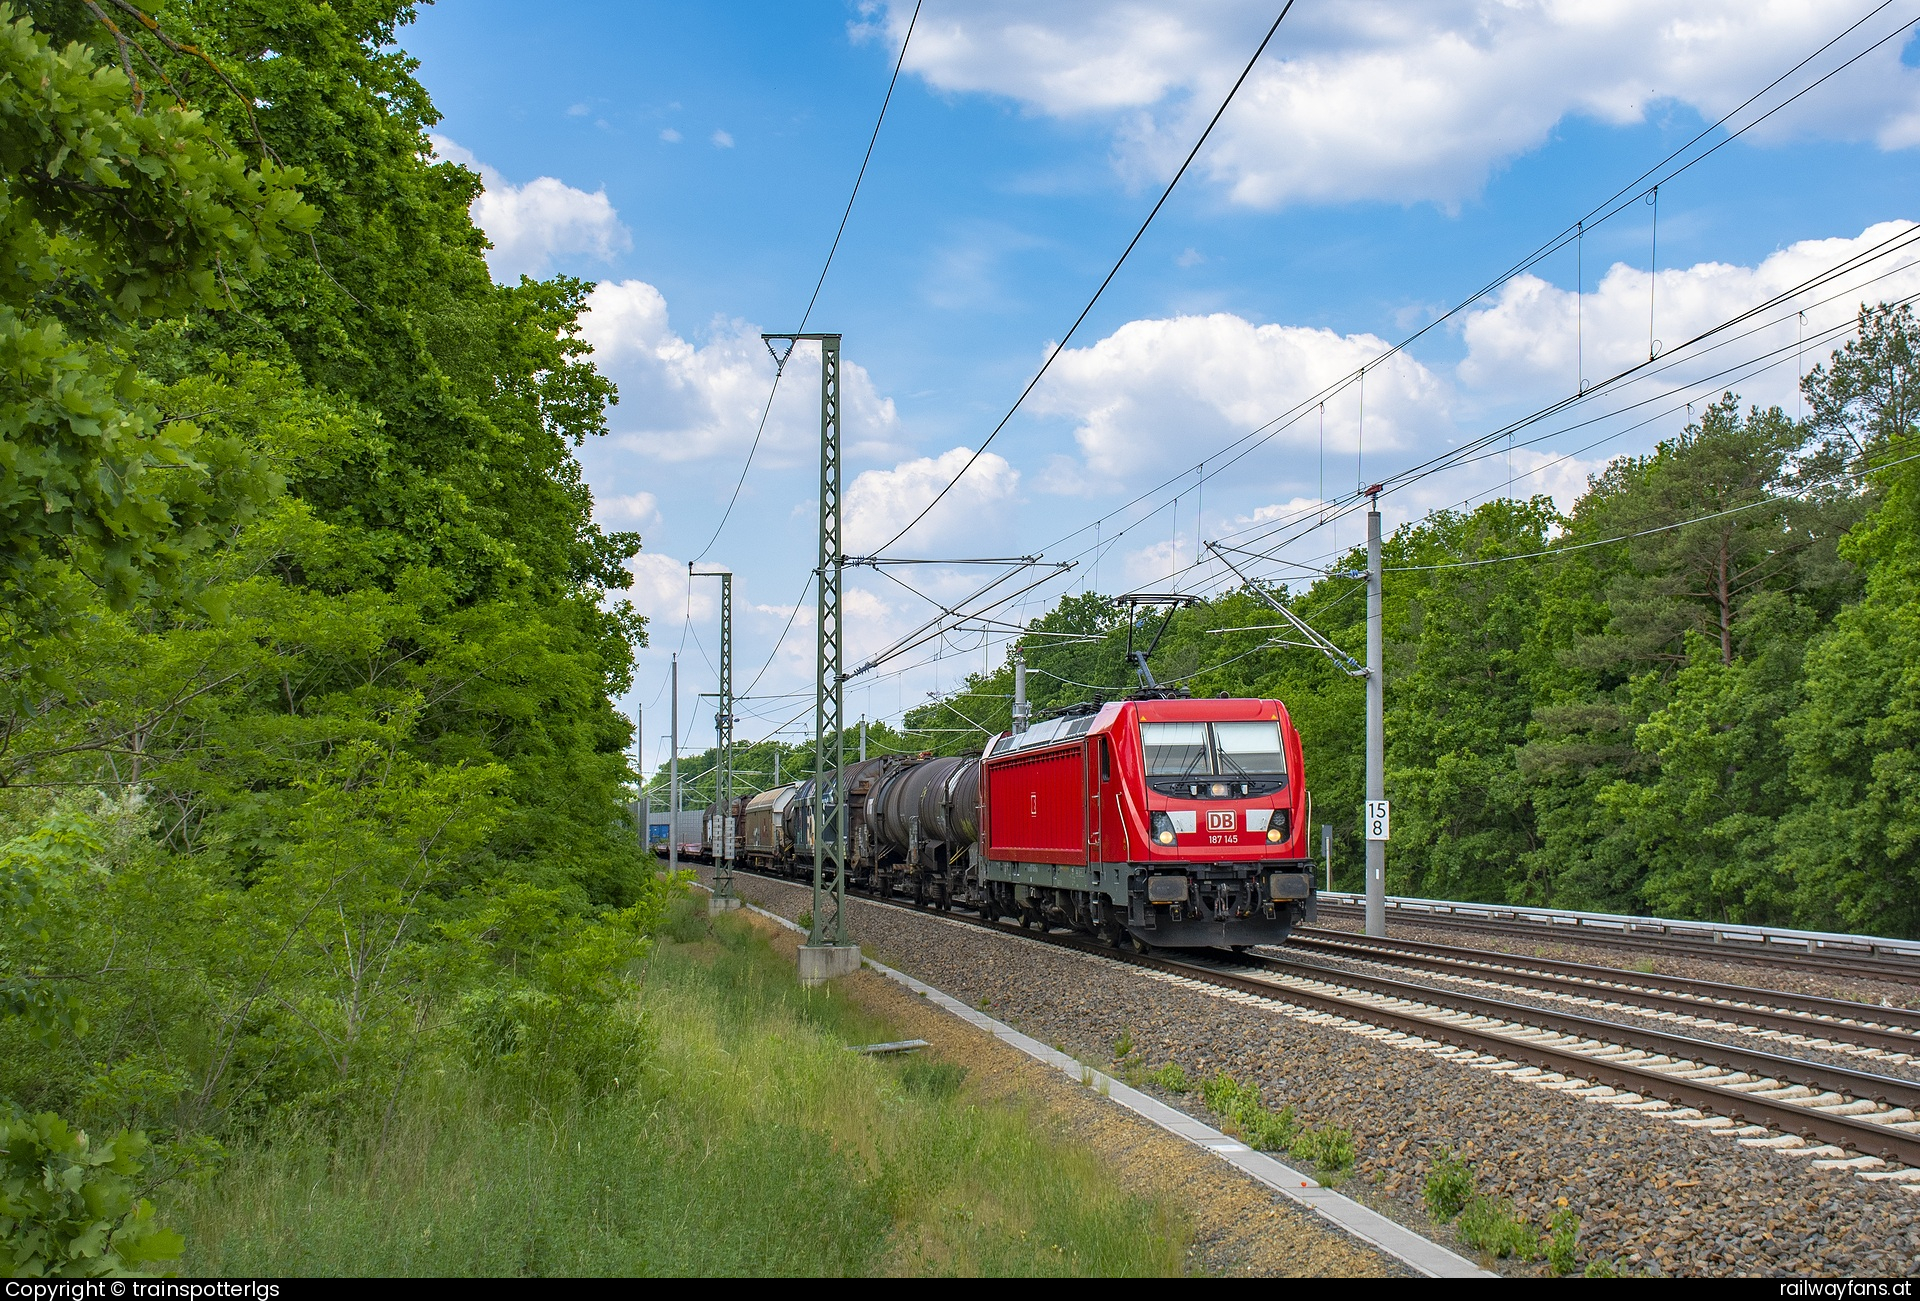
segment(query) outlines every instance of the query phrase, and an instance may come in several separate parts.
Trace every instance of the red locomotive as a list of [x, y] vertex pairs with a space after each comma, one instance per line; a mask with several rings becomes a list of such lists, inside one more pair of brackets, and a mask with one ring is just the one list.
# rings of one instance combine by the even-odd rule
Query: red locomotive
[[[1036, 926], [1058, 926], [1141, 947], [1234, 947], [1279, 943], [1296, 923], [1314, 918], [1316, 885], [1308, 852], [1301, 744], [1282, 703], [1270, 700], [1155, 697], [1077, 706], [1024, 731], [996, 736], [979, 758], [886, 757], [848, 766], [845, 775], [849, 886], [944, 908], [957, 905]], [[812, 864], [811, 784], [803, 781], [735, 802], [737, 852], [747, 867], [805, 876]]]
[[1300, 740], [1278, 701], [1239, 699], [1151, 699], [1119, 702], [997, 738], [983, 759], [979, 860], [990, 905], [1021, 916], [1068, 924], [1117, 942], [1122, 931], [1139, 943], [1165, 947], [1242, 946], [1281, 941], [1297, 920], [1310, 919], [1315, 897], [1312, 863], [1307, 854]]

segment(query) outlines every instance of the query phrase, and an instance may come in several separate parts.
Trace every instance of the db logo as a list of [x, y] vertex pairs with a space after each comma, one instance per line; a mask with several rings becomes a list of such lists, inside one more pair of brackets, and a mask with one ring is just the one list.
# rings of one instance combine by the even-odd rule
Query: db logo
[[1232, 810], [1209, 810], [1207, 814], [1207, 825], [1209, 831], [1234, 831], [1236, 827], [1236, 812]]

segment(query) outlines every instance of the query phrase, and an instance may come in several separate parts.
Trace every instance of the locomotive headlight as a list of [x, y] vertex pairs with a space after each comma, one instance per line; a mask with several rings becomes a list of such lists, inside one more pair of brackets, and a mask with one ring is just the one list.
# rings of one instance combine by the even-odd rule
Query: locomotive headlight
[[1175, 844], [1175, 831], [1172, 820], [1165, 812], [1152, 812], [1151, 817], [1151, 828], [1154, 839], [1163, 846], [1171, 846]]
[[1276, 844], [1281, 843], [1282, 837], [1282, 833], [1280, 829], [1276, 827], [1269, 827], [1266, 833], [1266, 839], [1269, 844]]

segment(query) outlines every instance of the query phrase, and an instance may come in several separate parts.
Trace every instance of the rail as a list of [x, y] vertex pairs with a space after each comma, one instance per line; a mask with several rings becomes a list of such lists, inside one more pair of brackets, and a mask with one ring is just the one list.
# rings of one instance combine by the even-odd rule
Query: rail
[[1663, 1012], [1714, 1020], [1735, 1020], [1751, 1026], [1813, 1037], [1831, 1037], [1838, 1026], [1853, 1042], [1920, 1056], [1920, 1012], [1904, 1008], [1675, 977], [1658, 977], [1620, 969], [1523, 957], [1487, 950], [1355, 937], [1343, 932], [1296, 928], [1281, 950], [1304, 951], [1347, 960], [1521, 987], [1616, 1004], [1654, 1014]]
[[[1920, 1098], [1920, 1083], [1479, 996], [1386, 980], [1262, 955], [1234, 955], [1229, 963], [1178, 957], [1165, 951], [1141, 955], [1084, 938], [950, 914], [951, 921], [1348, 1018], [1605, 1085], [1615, 1089], [1920, 1167], [1920, 1135], [1896, 1127]], [[1771, 1080], [1785, 1080], [1825, 1092], [1803, 1102], [1777, 1097], [1777, 1090], [1748, 1091]], [[1854, 1103], [1834, 1108], [1848, 1096], [1893, 1109], [1874, 1117], [1853, 1114]], [[1696, 1062], [1726, 1062], [1720, 1080], [1701, 1078]], [[906, 901], [862, 894], [864, 901], [919, 912]], [[1540, 1029], [1563, 1040], [1557, 1044], [1537, 1037]], [[1640, 1060], [1623, 1060], [1620, 1045]]]
[[[1411, 923], [1424, 918], [1535, 926], [1546, 932], [1602, 940], [1663, 936], [1747, 951], [1779, 952], [1783, 955], [1838, 957], [1852, 955], [1920, 963], [1920, 941], [1872, 936], [1531, 907], [1388, 896], [1387, 912]], [[1321, 901], [1344, 907], [1364, 906], [1363, 893], [1321, 890]]]

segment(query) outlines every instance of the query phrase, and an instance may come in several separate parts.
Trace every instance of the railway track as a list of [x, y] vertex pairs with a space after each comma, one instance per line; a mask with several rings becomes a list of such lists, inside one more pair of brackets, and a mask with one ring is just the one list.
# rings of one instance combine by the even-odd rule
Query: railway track
[[1292, 934], [1281, 950], [1384, 965], [1568, 998], [1605, 1010], [1655, 1015], [1681, 1022], [1799, 1038], [1810, 1046], [1875, 1056], [1920, 1056], [1920, 1011], [1677, 977], [1655, 976], [1595, 965], [1520, 957], [1492, 951], [1400, 940], [1358, 937], [1342, 932], [1301, 929]]
[[1920, 1168], [1920, 1082], [1482, 996], [1325, 968], [1306, 962], [1261, 956], [1254, 961], [1262, 973], [1249, 981], [1273, 989], [1289, 1001], [1319, 998], [1324, 1009], [1573, 1076], [1593, 1079], [1642, 1099], [1651, 1097]]
[[[1277, 1001], [1517, 1063], [1523, 1068], [1603, 1085], [1615, 1106], [1646, 1107], [1666, 1104], [1699, 1112], [1698, 1124], [1713, 1116], [1920, 1169], [1920, 1082], [1499, 999], [1333, 969], [1304, 960], [1253, 953], [1213, 959], [1132, 953], [1074, 935], [1040, 932], [959, 913], [940, 913], [953, 922], [1090, 954], [1178, 979]], [[907, 901], [859, 894], [866, 901], [916, 912], [927, 912]]]
[[[1644, 930], [1605, 930], [1556, 926], [1543, 922], [1423, 912], [1389, 917], [1393, 924], [1448, 932], [1516, 937], [1526, 941], [1590, 945], [1720, 962], [1735, 962], [1804, 972], [1920, 983], [1920, 959], [1877, 953], [1832, 953], [1812, 949], [1796, 951], [1729, 938], [1716, 940]], [[1364, 919], [1364, 906], [1321, 897], [1318, 906], [1322, 919]]]

